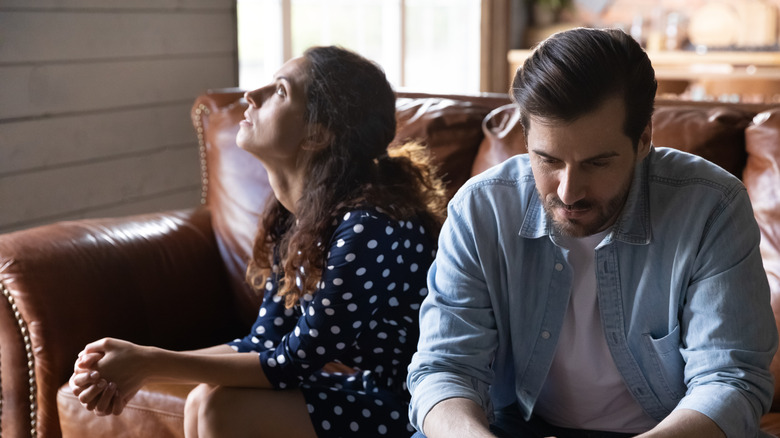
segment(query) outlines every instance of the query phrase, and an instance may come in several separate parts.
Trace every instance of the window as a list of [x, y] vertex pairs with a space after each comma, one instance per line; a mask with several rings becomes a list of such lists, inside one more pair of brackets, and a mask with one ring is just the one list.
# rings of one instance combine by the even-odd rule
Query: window
[[478, 92], [480, 87], [480, 26], [481, 0], [238, 0], [239, 87], [247, 89], [255, 88], [267, 83], [285, 60], [301, 54], [309, 46], [337, 44], [353, 50], [381, 64], [394, 88], [425, 92], [454, 93]]

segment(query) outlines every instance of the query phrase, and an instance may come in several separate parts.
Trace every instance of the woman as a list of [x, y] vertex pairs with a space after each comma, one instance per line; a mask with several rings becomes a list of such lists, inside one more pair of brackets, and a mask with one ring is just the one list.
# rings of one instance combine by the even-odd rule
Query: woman
[[141, 385], [159, 379], [174, 379], [201, 383], [188, 396], [185, 411], [185, 434], [189, 437], [226, 436], [404, 436], [413, 431], [407, 420], [406, 370], [418, 338], [417, 313], [426, 290], [426, 272], [432, 258], [446, 203], [441, 182], [434, 177], [423, 148], [412, 145], [387, 149], [395, 134], [395, 96], [380, 68], [364, 58], [338, 47], [317, 47], [283, 65], [270, 85], [245, 94], [249, 105], [237, 136], [237, 144], [258, 158], [267, 170], [274, 196], [262, 218], [246, 278], [264, 296], [257, 320], [247, 336], [227, 344], [190, 352], [175, 352], [107, 338], [88, 345], [78, 358], [70, 385], [83, 404], [99, 414], [119, 414]]

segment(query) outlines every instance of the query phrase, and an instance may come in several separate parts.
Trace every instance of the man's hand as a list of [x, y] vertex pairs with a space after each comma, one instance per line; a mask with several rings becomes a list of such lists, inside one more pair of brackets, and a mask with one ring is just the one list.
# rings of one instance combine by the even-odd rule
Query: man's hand
[[490, 431], [486, 415], [478, 404], [468, 399], [462, 398], [453, 398], [444, 400], [438, 403], [429, 411], [424, 420], [423, 431], [427, 438], [451, 437], [496, 438]]
[[650, 431], [640, 435], [637, 438], [713, 438], [725, 438], [725, 434], [713, 420], [700, 412], [688, 409], [680, 409], [674, 411]]

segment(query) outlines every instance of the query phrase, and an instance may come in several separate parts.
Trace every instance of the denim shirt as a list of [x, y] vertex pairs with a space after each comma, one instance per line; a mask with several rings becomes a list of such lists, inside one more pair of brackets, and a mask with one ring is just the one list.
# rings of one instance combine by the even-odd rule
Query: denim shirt
[[[769, 288], [759, 251], [760, 237], [746, 190], [739, 180], [703, 159], [673, 149], [652, 148], [648, 156], [637, 164], [625, 206], [610, 232], [596, 248], [598, 298], [604, 334], [613, 359], [631, 394], [650, 417], [660, 421], [676, 409], [693, 409], [713, 419], [729, 438], [759, 436], [758, 419], [770, 408], [774, 380], [768, 369], [777, 347], [777, 333], [770, 302]], [[517, 401], [527, 420], [530, 416], [552, 362], [570, 295], [572, 274], [567, 250], [554, 244], [552, 224], [539, 199], [527, 154], [517, 156], [471, 179], [452, 199], [439, 241], [439, 252], [428, 274], [429, 293], [421, 308], [421, 337], [407, 377], [412, 396], [410, 419], [420, 431], [426, 414], [438, 401], [461, 396], [475, 401], [492, 417], [492, 411]]]

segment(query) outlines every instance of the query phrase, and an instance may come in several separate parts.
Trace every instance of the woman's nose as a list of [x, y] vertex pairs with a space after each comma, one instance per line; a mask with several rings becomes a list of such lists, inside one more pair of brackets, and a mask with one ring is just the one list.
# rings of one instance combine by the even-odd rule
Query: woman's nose
[[263, 88], [259, 88], [251, 91], [246, 91], [244, 95], [245, 99], [249, 102], [249, 104], [258, 108], [262, 103], [263, 98], [262, 95]]

